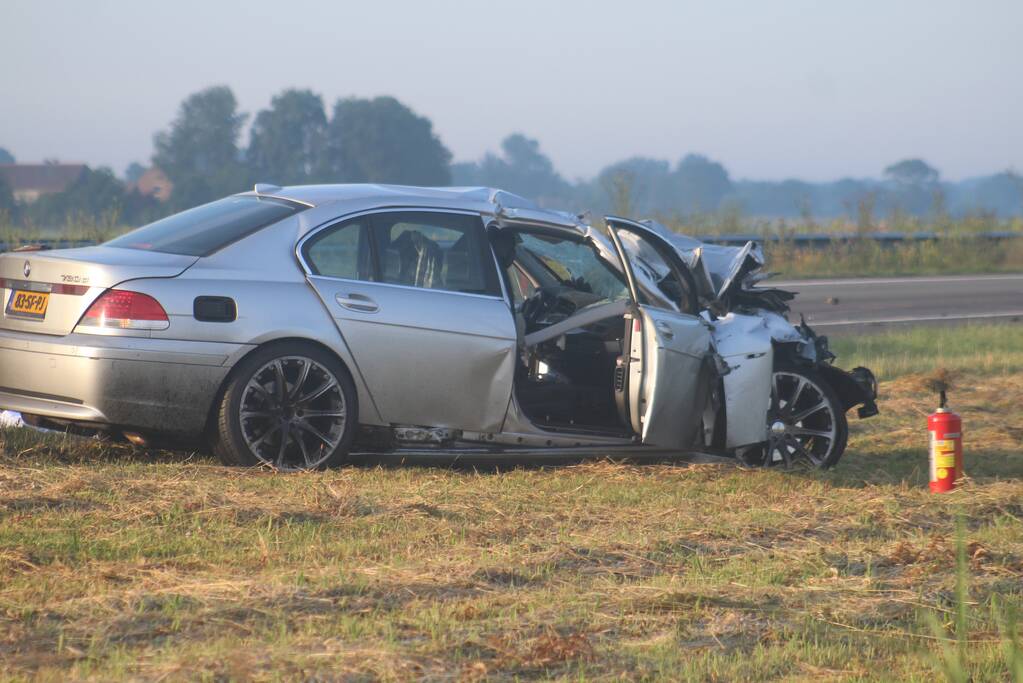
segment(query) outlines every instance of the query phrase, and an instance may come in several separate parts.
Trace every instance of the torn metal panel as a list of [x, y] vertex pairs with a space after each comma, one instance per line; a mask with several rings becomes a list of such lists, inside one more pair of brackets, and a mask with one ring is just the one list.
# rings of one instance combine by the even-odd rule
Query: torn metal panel
[[396, 441], [408, 443], [435, 444], [440, 445], [450, 443], [460, 435], [460, 431], [445, 428], [410, 426], [399, 425], [393, 428], [393, 436]]
[[774, 357], [773, 336], [772, 326], [763, 317], [730, 313], [712, 323], [716, 349], [730, 369], [724, 378], [725, 406], [727, 420], [726, 447], [733, 448], [764, 441], [767, 437], [767, 424], [766, 417], [770, 404], [771, 381]]
[[766, 263], [761, 246], [751, 241], [740, 247], [736, 247], [708, 244], [687, 236], [674, 233], [656, 221], [647, 220], [640, 223], [655, 232], [674, 247], [693, 274], [699, 298], [713, 311], [721, 314], [737, 308], [761, 308], [781, 312], [788, 310], [787, 302], [793, 298], [793, 293], [771, 288], [754, 288], [755, 284], [770, 276], [760, 271]]

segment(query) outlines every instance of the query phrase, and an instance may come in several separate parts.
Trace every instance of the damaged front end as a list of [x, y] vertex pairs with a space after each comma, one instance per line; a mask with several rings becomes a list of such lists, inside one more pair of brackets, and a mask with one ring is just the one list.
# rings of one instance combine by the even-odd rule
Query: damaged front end
[[[728, 408], [728, 446], [733, 448], [752, 443], [756, 434], [764, 434], [761, 406], [750, 405], [749, 395], [762, 396], [761, 387], [753, 385], [763, 382], [763, 366], [768, 363], [776, 372], [783, 368], [801, 368], [814, 373], [830, 386], [845, 412], [855, 407], [861, 419], [877, 415], [877, 381], [869, 369], [860, 366], [848, 371], [834, 365], [835, 356], [829, 348], [827, 337], [816, 333], [802, 317], [797, 325], [787, 319], [794, 293], [782, 289], [759, 285], [772, 275], [764, 271], [765, 261], [762, 248], [751, 240], [741, 247], [708, 244], [673, 232], [654, 221], [643, 221], [644, 225], [671, 243], [689, 267], [702, 314], [713, 326], [718, 349], [733, 371], [724, 380]], [[773, 394], [767, 409], [769, 416], [768, 432], [771, 428], [771, 411], [778, 412], [777, 399]], [[762, 366], [754, 372], [753, 365]]]
[[[858, 406], [857, 414], [860, 419], [876, 416], [879, 412], [876, 404], [877, 394], [877, 381], [872, 371], [865, 367], [859, 366], [847, 371], [837, 367], [831, 363], [837, 358], [829, 349], [827, 336], [817, 334], [801, 317], [800, 324], [794, 327], [801, 337], [794, 352], [794, 358], [803, 359], [813, 364], [816, 370], [823, 375], [844, 403], [846, 411]], [[805, 349], [812, 349], [811, 353], [806, 353]]]

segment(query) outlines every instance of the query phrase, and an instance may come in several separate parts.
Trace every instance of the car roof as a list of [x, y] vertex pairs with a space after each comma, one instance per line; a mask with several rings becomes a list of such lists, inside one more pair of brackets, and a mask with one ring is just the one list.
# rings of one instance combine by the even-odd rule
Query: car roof
[[533, 201], [503, 190], [487, 187], [428, 187], [382, 184], [326, 184], [279, 187], [270, 185], [258, 184], [255, 190], [240, 194], [285, 199], [316, 207], [341, 203], [358, 204], [362, 208], [427, 205], [478, 212], [496, 217], [500, 228], [502, 221], [534, 223], [570, 229], [574, 232], [585, 232], [587, 225], [579, 215], [541, 208]]

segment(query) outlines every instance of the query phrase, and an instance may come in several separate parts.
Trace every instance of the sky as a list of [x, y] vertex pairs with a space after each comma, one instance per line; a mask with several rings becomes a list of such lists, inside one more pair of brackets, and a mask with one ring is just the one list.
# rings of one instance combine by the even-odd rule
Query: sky
[[268, 106], [271, 96], [287, 87], [306, 87], [322, 94], [329, 108], [338, 97], [393, 95], [430, 120], [456, 160], [476, 160], [512, 131], [534, 137], [567, 178], [591, 177], [608, 163], [639, 155], [676, 161], [689, 152], [703, 153], [723, 163], [734, 178], [829, 180], [844, 177], [878, 177], [886, 165], [905, 157], [923, 157], [951, 181], [1023, 166], [1023, 0], [745, 0], [623, 0], [409, 1], [280, 0], [140, 2], [136, 0], [0, 0], [0, 144], [24, 162], [53, 158], [109, 166], [119, 173], [132, 161], [146, 162], [152, 153], [152, 135], [172, 122], [182, 98], [209, 85], [228, 84], [250, 115]]

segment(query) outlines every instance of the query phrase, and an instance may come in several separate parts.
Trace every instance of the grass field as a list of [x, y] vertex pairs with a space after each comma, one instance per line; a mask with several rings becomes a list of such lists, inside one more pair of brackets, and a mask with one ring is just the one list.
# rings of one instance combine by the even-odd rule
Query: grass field
[[[1023, 335], [1017, 327], [975, 327], [839, 340], [846, 365], [871, 361], [882, 370], [882, 416], [853, 424], [849, 453], [829, 472], [747, 470], [725, 465], [644, 464], [603, 461], [556, 467], [531, 466], [503, 471], [446, 466], [355, 467], [324, 473], [285, 476], [223, 468], [199, 455], [149, 452], [15, 429], [0, 437], [0, 679], [183, 680], [502, 680], [540, 678], [571, 680], [968, 680], [1023, 680], [1023, 655], [1013, 649], [1011, 616], [1023, 607]], [[918, 387], [930, 356], [958, 375], [952, 404], [964, 416], [968, 481], [961, 490], [939, 497], [926, 492], [925, 420], [935, 401]]]
[[867, 366], [881, 379], [895, 379], [906, 375], [928, 373], [939, 367], [973, 376], [1005, 376], [1023, 372], [1023, 327], [1017, 323], [1002, 324], [980, 324], [958, 327], [925, 326], [912, 328], [902, 328], [865, 335], [840, 335], [831, 339], [831, 347], [844, 367]]

